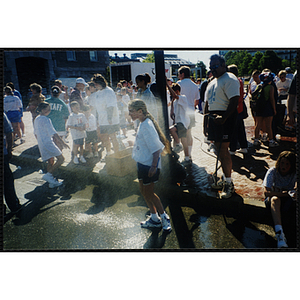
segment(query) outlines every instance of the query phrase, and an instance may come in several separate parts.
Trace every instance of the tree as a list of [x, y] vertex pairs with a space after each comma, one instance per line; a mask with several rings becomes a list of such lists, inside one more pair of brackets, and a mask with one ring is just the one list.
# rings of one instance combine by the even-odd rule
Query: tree
[[271, 70], [272, 72], [277, 73], [277, 71], [282, 69], [282, 60], [275, 52], [271, 50], [270, 50], [265, 51], [265, 52], [260, 60], [259, 65], [260, 70], [262, 70], [266, 68]]
[[249, 65], [249, 74], [250, 74], [255, 70], [259, 70], [259, 64], [261, 59], [263, 55], [263, 53], [262, 53], [258, 51], [259, 52], [256, 52], [254, 56], [253, 56], [251, 61]]
[[148, 54], [147, 54], [146, 58], [141, 62], [145, 63], [155, 63], [155, 61], [154, 50], [152, 53]]
[[[196, 64], [196, 68], [200, 68], [201, 70], [202, 77], [205, 77], [206, 75], [207, 70], [206, 69], [206, 65], [202, 62], [204, 61], [201, 61]], [[197, 78], [200, 77], [200, 70], [198, 73], [198, 70], [196, 76]], [[199, 77], [198, 75], [199, 73]]]

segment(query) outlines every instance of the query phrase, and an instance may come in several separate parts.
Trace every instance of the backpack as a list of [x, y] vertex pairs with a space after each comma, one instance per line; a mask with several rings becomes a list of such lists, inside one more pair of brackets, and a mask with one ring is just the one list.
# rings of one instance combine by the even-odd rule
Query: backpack
[[257, 112], [263, 109], [265, 105], [268, 100], [269, 99], [265, 97], [264, 92], [264, 88], [267, 86], [263, 84], [258, 84], [254, 92], [252, 93], [252, 97], [250, 100], [250, 108], [255, 112]]

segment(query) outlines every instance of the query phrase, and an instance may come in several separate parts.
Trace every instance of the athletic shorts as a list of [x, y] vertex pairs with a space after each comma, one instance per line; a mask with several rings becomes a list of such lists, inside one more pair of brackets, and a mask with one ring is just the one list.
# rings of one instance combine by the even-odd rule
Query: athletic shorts
[[[236, 110], [225, 122], [225, 123], [220, 125], [216, 123], [215, 122], [212, 118], [208, 118], [208, 140], [216, 142], [230, 142], [233, 134], [235, 130], [233, 130], [236, 125], [237, 112]], [[210, 111], [211, 114], [217, 114], [221, 115], [225, 113], [224, 111]]]
[[156, 171], [156, 173], [151, 177], [148, 176], [148, 173], [151, 167], [149, 166], [144, 165], [139, 163], [137, 163], [138, 176], [138, 180], [143, 182], [143, 185], [148, 185], [152, 183], [152, 182], [154, 183], [158, 182], [159, 177], [160, 173], [160, 169], [157, 168]]
[[186, 137], [187, 130], [182, 123], [177, 123], [175, 126], [175, 127], [177, 130], [177, 134], [179, 138]]
[[87, 136], [85, 140], [86, 143], [97, 143], [98, 141], [98, 137], [96, 129], [95, 131], [86, 131]]
[[73, 143], [77, 145], [83, 145], [84, 143], [84, 138], [80, 138], [80, 139], [73, 140]]
[[256, 112], [254, 112], [254, 116], [257, 117], [269, 117], [274, 116], [274, 111], [272, 105], [270, 101], [267, 101], [264, 107], [260, 110]]
[[116, 125], [102, 125], [98, 126], [100, 127], [100, 134], [112, 134], [119, 131], [120, 129], [120, 128], [119, 124], [114, 124]]
[[11, 123], [20, 123], [21, 121], [21, 112], [19, 111], [8, 111], [6, 114], [8, 118]]

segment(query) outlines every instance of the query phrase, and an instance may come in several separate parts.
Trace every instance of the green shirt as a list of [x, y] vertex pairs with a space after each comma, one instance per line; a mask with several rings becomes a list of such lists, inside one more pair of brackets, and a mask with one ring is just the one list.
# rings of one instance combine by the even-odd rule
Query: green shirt
[[61, 100], [58, 98], [52, 97], [45, 100], [50, 104], [51, 110], [50, 114], [47, 117], [51, 119], [53, 126], [57, 132], [64, 131], [66, 130], [65, 125], [65, 121], [68, 117], [69, 115], [69, 111], [67, 105]]

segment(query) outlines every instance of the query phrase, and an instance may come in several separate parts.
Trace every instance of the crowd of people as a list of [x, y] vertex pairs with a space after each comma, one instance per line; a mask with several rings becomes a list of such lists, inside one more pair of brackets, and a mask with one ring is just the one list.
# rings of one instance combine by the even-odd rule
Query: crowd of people
[[[81, 77], [76, 79], [75, 87], [68, 90], [60, 80], [55, 80], [51, 90], [51, 97], [46, 99], [42, 92], [42, 87], [36, 83], [29, 85], [32, 94], [26, 110], [31, 112], [34, 131], [43, 161], [47, 161], [47, 173], [43, 175], [43, 179], [48, 182], [50, 189], [59, 186], [63, 183], [54, 177], [64, 160], [62, 149], [69, 148], [66, 136], [71, 133], [72, 141], [72, 160], [74, 164], [86, 163], [86, 159], [98, 157], [98, 147], [100, 142], [107, 155], [118, 152], [120, 148], [119, 136], [126, 137], [128, 127], [134, 128], [136, 137], [131, 156], [136, 161], [140, 190], [150, 210], [150, 217], [141, 223], [142, 228], [154, 228], [161, 227], [167, 231], [171, 231], [170, 219], [166, 213], [159, 198], [154, 192], [154, 184], [158, 181], [161, 167], [161, 155], [164, 150], [169, 154], [172, 150], [177, 153], [184, 151], [183, 165], [191, 165], [193, 144], [192, 129], [196, 126], [195, 113], [197, 109], [204, 114], [204, 134], [215, 150], [224, 174], [219, 181], [216, 176], [211, 188], [220, 190], [220, 198], [225, 199], [230, 198], [235, 191], [232, 179], [232, 156], [238, 151], [245, 154], [249, 152], [244, 122], [248, 115], [244, 99], [248, 96], [253, 103], [259, 87], [263, 102], [256, 106], [251, 106], [251, 111], [255, 124], [254, 146], [259, 146], [261, 141], [268, 142], [269, 147], [277, 147], [279, 143], [275, 142], [272, 122], [276, 112], [276, 105], [287, 99], [287, 124], [293, 127], [296, 121], [296, 74], [290, 79], [290, 69], [280, 71], [276, 77], [268, 68], [261, 71], [253, 70], [247, 94], [244, 89], [244, 83], [238, 76], [238, 69], [236, 65], [227, 66], [224, 58], [218, 54], [210, 57], [210, 68], [205, 80], [192, 80], [190, 67], [181, 66], [178, 71], [178, 82], [166, 78], [166, 89], [170, 135], [173, 141], [172, 145], [158, 126], [162, 110], [156, 94], [152, 88], [150, 75], [146, 73], [136, 76], [134, 85], [131, 81], [121, 80], [114, 90], [109, 86], [104, 76], [95, 73], [88, 82]], [[286, 151], [279, 157], [275, 168], [269, 170], [264, 181], [266, 202], [272, 213], [279, 247], [288, 247], [281, 224], [280, 210], [281, 202], [290, 203], [295, 197], [295, 193], [288, 193], [296, 189], [295, 156], [292, 152]], [[4, 89], [5, 96], [4, 103], [5, 120], [12, 125], [12, 129], [6, 124], [5, 137], [13, 133], [12, 139], [6, 138], [9, 151], [11, 153], [11, 142], [20, 139], [21, 144], [25, 142], [25, 127], [22, 121], [23, 108], [21, 95], [14, 87], [13, 83], [8, 83]], [[14, 193], [12, 202], [5, 197], [7, 204], [12, 211], [19, 209], [19, 203]]]

